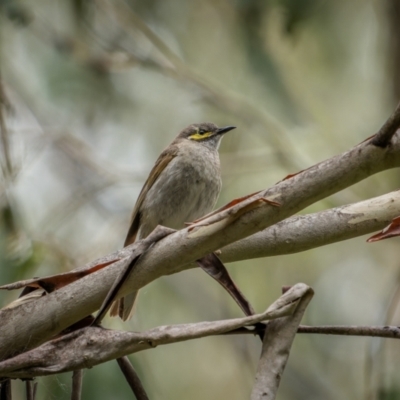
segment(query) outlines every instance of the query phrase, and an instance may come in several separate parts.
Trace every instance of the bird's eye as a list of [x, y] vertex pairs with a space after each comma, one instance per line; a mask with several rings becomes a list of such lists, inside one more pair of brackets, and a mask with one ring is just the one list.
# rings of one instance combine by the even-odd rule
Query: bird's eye
[[190, 134], [188, 138], [191, 140], [200, 141], [204, 140], [212, 135], [212, 132], [204, 128], [202, 128], [196, 127], [195, 132], [191, 134]]

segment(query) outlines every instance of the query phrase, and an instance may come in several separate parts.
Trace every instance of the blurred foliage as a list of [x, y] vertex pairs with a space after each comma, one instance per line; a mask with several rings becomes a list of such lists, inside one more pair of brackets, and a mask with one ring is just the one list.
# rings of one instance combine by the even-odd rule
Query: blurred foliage
[[[212, 121], [220, 125], [233, 124], [239, 128], [222, 143], [221, 154], [224, 186], [219, 204], [269, 186], [286, 176], [351, 147], [377, 131], [392, 110], [399, 93], [398, 0], [373, 1], [271, 0], [126, 0], [56, 1], [0, 0], [0, 59], [2, 126], [1, 130], [0, 233], [0, 283], [65, 271], [121, 247], [128, 226], [130, 213], [140, 189], [156, 157], [181, 129], [193, 122]], [[306, 324], [398, 324], [398, 245], [395, 239], [367, 246], [363, 237], [298, 254], [228, 265], [234, 279], [258, 311], [263, 309], [279, 295], [281, 286], [301, 281], [311, 285], [317, 293], [306, 315]], [[399, 344], [395, 341], [361, 338], [303, 336], [296, 338], [278, 398], [283, 400], [310, 399], [397, 399]], [[249, 396], [261, 344], [253, 337], [219, 337], [166, 346], [131, 357], [152, 399], [243, 399]], [[141, 330], [160, 325], [240, 316], [240, 311], [219, 286], [200, 271], [195, 270], [157, 280], [142, 291], [136, 316], [127, 324], [107, 318], [106, 327]], [[306, 213], [373, 197], [398, 188], [398, 171], [389, 171], [370, 178], [306, 209]], [[85, 372], [84, 399], [128, 398], [130, 392], [114, 361]], [[69, 399], [70, 374], [39, 379], [39, 399]], [[2, 305], [17, 297], [16, 293], [0, 293]], [[14, 385], [15, 399], [25, 398], [23, 386]]]

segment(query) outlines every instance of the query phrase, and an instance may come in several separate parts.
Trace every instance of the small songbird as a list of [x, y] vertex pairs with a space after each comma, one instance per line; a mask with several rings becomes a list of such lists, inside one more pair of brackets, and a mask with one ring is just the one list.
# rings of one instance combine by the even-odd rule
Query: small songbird
[[[130, 227], [125, 240], [124, 246], [146, 237], [155, 229], [158, 224], [175, 229], [180, 229], [184, 227], [185, 222], [190, 222], [204, 215], [212, 210], [218, 198], [221, 188], [220, 163], [218, 149], [223, 135], [236, 128], [232, 126], [218, 128], [214, 123], [202, 123], [191, 125], [181, 131], [171, 144], [163, 151], [157, 160], [139, 195], [133, 211]], [[134, 292], [114, 302], [111, 311], [111, 315], [118, 315], [124, 320], [130, 318], [138, 292]]]

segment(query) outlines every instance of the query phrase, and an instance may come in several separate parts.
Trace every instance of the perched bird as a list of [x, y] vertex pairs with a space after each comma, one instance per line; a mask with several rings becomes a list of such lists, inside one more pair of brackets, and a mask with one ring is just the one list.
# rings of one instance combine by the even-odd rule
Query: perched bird
[[[125, 240], [124, 246], [146, 237], [154, 230], [157, 225], [161, 225], [175, 229], [180, 229], [184, 227], [185, 222], [190, 222], [204, 215], [212, 210], [218, 198], [221, 188], [220, 163], [218, 149], [223, 135], [236, 127], [232, 126], [218, 128], [214, 123], [202, 123], [191, 125], [181, 131], [171, 144], [161, 153], [149, 175], [140, 193], [133, 211], [131, 224]], [[111, 311], [111, 315], [118, 315], [124, 320], [130, 318], [138, 291], [134, 292], [114, 302]]]

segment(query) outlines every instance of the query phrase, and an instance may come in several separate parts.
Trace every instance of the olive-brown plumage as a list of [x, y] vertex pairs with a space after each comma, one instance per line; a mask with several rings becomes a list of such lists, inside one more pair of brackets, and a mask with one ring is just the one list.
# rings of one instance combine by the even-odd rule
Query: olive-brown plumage
[[[149, 175], [140, 193], [134, 208], [130, 227], [124, 245], [126, 246], [149, 235], [158, 224], [175, 229], [180, 229], [184, 227], [185, 222], [193, 221], [211, 211], [217, 201], [221, 188], [220, 164], [218, 150], [223, 135], [236, 127], [230, 126], [219, 128], [214, 123], [202, 123], [191, 125], [181, 131], [171, 144], [161, 153]], [[138, 292], [134, 292], [116, 301], [111, 310], [111, 315], [118, 315], [124, 320], [129, 319]]]

